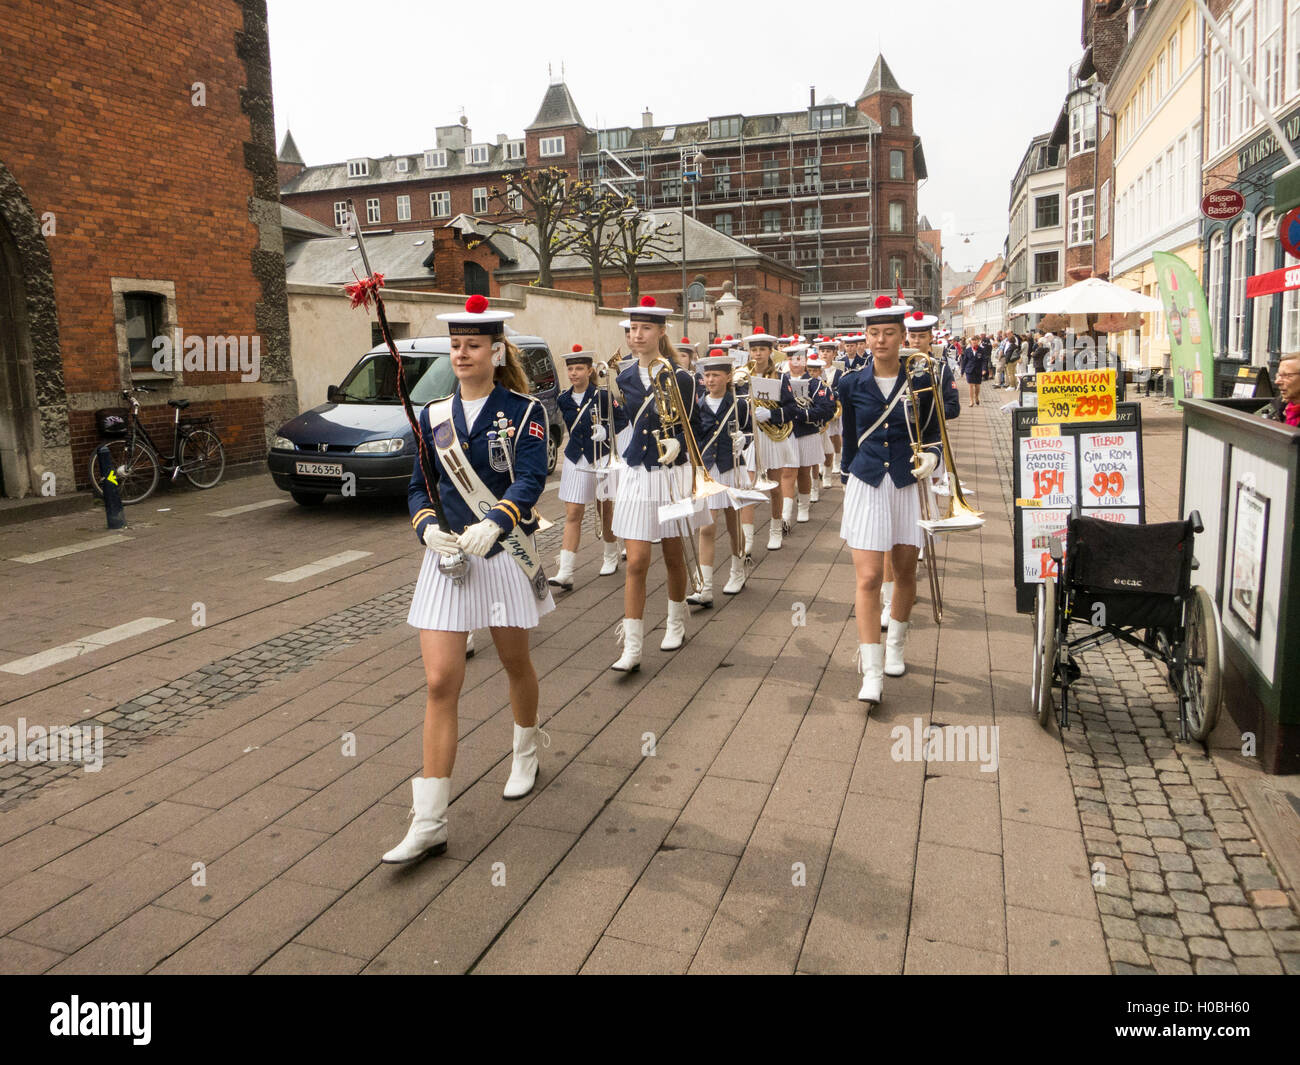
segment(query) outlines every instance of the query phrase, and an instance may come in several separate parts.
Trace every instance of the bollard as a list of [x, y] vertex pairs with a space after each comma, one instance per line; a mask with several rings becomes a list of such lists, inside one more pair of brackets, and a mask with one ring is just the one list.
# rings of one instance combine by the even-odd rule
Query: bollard
[[126, 528], [126, 521], [118, 484], [116, 471], [114, 467], [109, 449], [106, 445], [101, 445], [95, 450], [100, 473], [101, 487], [106, 511], [107, 527], [111, 530]]

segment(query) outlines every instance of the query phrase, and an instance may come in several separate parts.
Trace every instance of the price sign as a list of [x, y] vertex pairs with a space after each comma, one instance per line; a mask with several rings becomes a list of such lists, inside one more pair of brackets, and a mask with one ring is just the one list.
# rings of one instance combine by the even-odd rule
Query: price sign
[[1083, 489], [1081, 505], [1100, 508], [1135, 507], [1139, 504], [1138, 445], [1135, 432], [1101, 432], [1079, 434], [1080, 482]]
[[1021, 490], [1024, 498], [1033, 500], [1036, 507], [1045, 508], [1069, 507], [1075, 500], [1076, 482], [1075, 439], [1071, 436], [1033, 437], [1024, 440], [1019, 453]]
[[1091, 371], [1062, 371], [1038, 374], [1038, 419], [1040, 424], [1110, 421], [1116, 413], [1116, 378], [1114, 369]]

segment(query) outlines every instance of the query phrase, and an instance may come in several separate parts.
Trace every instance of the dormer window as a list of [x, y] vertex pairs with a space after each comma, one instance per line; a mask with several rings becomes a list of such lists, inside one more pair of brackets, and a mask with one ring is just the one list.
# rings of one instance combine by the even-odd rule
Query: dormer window
[[467, 150], [467, 162], [471, 165], [483, 165], [488, 163], [490, 158], [490, 147], [486, 145], [472, 145]]
[[598, 147], [612, 151], [618, 151], [626, 148], [630, 139], [630, 129], [621, 128], [598, 132]]
[[505, 160], [522, 160], [525, 156], [525, 142], [522, 140], [505, 142]]
[[540, 139], [539, 144], [539, 155], [542, 157], [552, 157], [565, 155], [565, 139], [562, 135], [557, 137], [545, 137]]
[[362, 158], [349, 160], [347, 166], [348, 167], [347, 174], [349, 178], [369, 177], [369, 159]]
[[409, 160], [405, 157], [400, 157], [395, 160], [395, 169], [397, 173], [407, 173], [409, 170]]
[[436, 150], [429, 150], [424, 153], [424, 169], [441, 169], [447, 167], [447, 153], [445, 149], [438, 149]]
[[815, 130], [842, 128], [845, 122], [845, 108], [841, 106], [814, 108], [811, 113], [811, 128]]
[[740, 136], [742, 120], [741, 116], [729, 116], [721, 118], [711, 118], [709, 122], [709, 139], [734, 139]]

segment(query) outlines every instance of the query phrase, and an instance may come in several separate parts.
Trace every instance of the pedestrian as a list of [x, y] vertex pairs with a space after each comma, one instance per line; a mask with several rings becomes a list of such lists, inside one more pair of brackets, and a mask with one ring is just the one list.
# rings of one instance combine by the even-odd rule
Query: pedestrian
[[[413, 779], [413, 820], [402, 842], [382, 856], [385, 863], [403, 863], [445, 851], [452, 771], [457, 751], [459, 694], [464, 681], [467, 632], [488, 627], [507, 676], [514, 727], [513, 760], [503, 796], [518, 799], [533, 789], [538, 771], [538, 681], [529, 653], [529, 632], [554, 606], [532, 539], [539, 523], [535, 508], [546, 482], [548, 421], [544, 408], [531, 395], [518, 350], [504, 335], [504, 323], [512, 313], [491, 310], [484, 296], [470, 296], [464, 311], [437, 316], [450, 324], [450, 361], [458, 383], [451, 397], [426, 405], [420, 414], [417, 459], [408, 490], [412, 525], [426, 550], [407, 621], [418, 629], [426, 680], [422, 775]], [[431, 492], [436, 491], [446, 528], [436, 513]]]
[[1000, 333], [994, 351], [995, 387], [1001, 389], [1005, 386], [1006, 366], [1006, 358], [1008, 342]]
[[[643, 642], [646, 587], [653, 543], [659, 541], [666, 572], [668, 598], [666, 630], [659, 649], [669, 651], [681, 648], [685, 638], [687, 573], [682, 537], [690, 535], [704, 523], [701, 514], [661, 523], [659, 507], [690, 497], [692, 488], [685, 433], [691, 431], [696, 407], [696, 379], [692, 373], [676, 365], [674, 348], [667, 340], [665, 322], [671, 311], [647, 296], [635, 307], [623, 309], [629, 316], [628, 342], [637, 361], [616, 378], [624, 400], [632, 431], [623, 457], [628, 467], [620, 473], [613, 522], [615, 535], [626, 540], [627, 562], [623, 618], [617, 630], [623, 652], [611, 668], [618, 671], [639, 670]], [[660, 418], [660, 387], [671, 397], [673, 380], [681, 407], [673, 411], [679, 423], [665, 429]]]
[[979, 405], [979, 393], [983, 377], [983, 366], [981, 357], [973, 343], [967, 343], [963, 346], [960, 358], [960, 370], [968, 385], [968, 406]]
[[796, 523], [807, 523], [810, 519], [810, 507], [819, 484], [823, 454], [821, 443], [821, 429], [834, 416], [835, 400], [827, 387], [808, 372], [809, 349], [807, 344], [796, 344], [784, 350], [788, 358], [788, 368], [782, 383], [782, 410], [790, 409], [785, 402], [787, 398], [793, 403], [793, 435], [799, 451], [799, 468], [797, 474], [797, 504]]
[[1007, 381], [1006, 388], [1010, 390], [1018, 389], [1018, 377], [1016, 367], [1020, 357], [1022, 343], [1020, 338], [1016, 333], [1012, 332], [1007, 335], [1007, 350], [1005, 361]]

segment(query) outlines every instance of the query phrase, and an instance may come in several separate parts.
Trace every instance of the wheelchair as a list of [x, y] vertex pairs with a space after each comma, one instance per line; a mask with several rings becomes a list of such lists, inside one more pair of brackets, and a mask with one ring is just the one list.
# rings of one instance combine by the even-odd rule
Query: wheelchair
[[[1068, 553], [1059, 538], [1053, 537], [1049, 548], [1055, 571], [1037, 589], [1034, 614], [1035, 652], [1031, 680], [1031, 710], [1046, 727], [1053, 709], [1053, 687], [1059, 686], [1059, 725], [1069, 728], [1069, 685], [1082, 675], [1075, 656], [1114, 640], [1126, 642], [1164, 664], [1170, 686], [1180, 701], [1180, 740], [1206, 741], [1215, 726], [1219, 710], [1223, 669], [1223, 638], [1220, 616], [1210, 593], [1192, 582], [1194, 535], [1204, 531], [1200, 515], [1194, 510], [1186, 521], [1128, 526], [1081, 515], [1076, 505], [1067, 522]], [[1072, 637], [1071, 626], [1084, 630]]]

